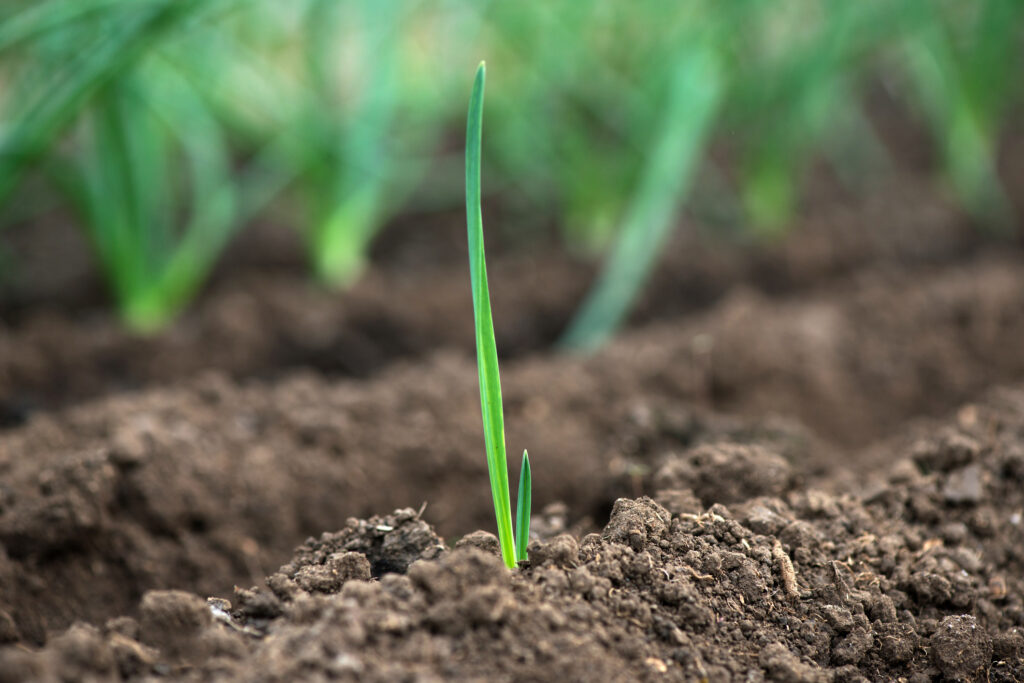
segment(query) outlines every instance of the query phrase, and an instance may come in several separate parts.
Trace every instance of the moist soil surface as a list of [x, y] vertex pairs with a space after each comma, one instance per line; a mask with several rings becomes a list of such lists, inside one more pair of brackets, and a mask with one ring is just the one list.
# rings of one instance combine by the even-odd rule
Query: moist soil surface
[[[934, 192], [906, 177], [867, 199], [812, 203], [794, 233], [770, 246], [707, 244], [695, 219], [673, 244], [627, 329], [610, 346], [587, 358], [549, 350], [595, 272], [590, 264], [554, 246], [540, 252], [495, 239], [491, 270], [510, 452], [529, 447], [534, 473], [534, 522], [529, 564], [509, 572], [497, 557], [484, 457], [462, 226], [455, 217], [428, 237], [409, 224], [383, 237], [376, 264], [351, 293], [333, 295], [308, 285], [286, 239], [269, 229], [264, 253], [239, 253], [233, 271], [220, 273], [193, 311], [160, 337], [140, 338], [121, 332], [111, 317], [72, 297], [43, 305], [33, 295], [53, 290], [44, 278], [6, 296], [0, 350], [0, 681], [15, 680], [707, 680], [711, 681], [1024, 680], [1024, 254], [1016, 244], [986, 240]], [[51, 274], [57, 282], [82, 282], [73, 274]]]

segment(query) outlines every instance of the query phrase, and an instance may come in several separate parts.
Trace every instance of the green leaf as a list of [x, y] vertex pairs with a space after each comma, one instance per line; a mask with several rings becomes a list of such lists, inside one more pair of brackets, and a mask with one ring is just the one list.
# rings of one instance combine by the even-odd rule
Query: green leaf
[[522, 562], [528, 560], [527, 548], [529, 541], [529, 537], [532, 497], [532, 476], [528, 453], [524, 448], [519, 482], [516, 521], [516, 562]]
[[503, 413], [499, 371], [487, 279], [480, 198], [480, 170], [482, 127], [482, 114], [485, 79], [485, 66], [482, 61], [476, 74], [468, 112], [466, 147], [466, 203], [468, 242], [482, 416], [488, 469], [502, 558], [508, 568], [516, 567], [504, 434]]

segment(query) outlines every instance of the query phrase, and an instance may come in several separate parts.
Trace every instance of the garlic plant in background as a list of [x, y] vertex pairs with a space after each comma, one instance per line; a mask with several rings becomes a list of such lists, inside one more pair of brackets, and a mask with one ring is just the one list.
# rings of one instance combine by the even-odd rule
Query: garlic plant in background
[[[619, 4], [558, 0], [532, 4], [349, 0], [276, 3], [264, 0], [17, 0], [0, 7], [0, 222], [21, 226], [40, 207], [62, 206], [77, 217], [126, 325], [151, 332], [168, 323], [198, 291], [226, 245], [254, 217], [274, 203], [284, 208], [308, 249], [311, 273], [325, 285], [342, 288], [356, 281], [380, 227], [402, 212], [449, 211], [461, 203], [459, 160], [451, 142], [462, 123], [462, 73], [481, 56], [500, 66], [487, 107], [489, 193], [527, 239], [540, 226], [556, 225], [565, 244], [585, 258], [605, 257], [606, 265], [562, 340], [567, 347], [594, 348], [626, 318], [701, 173], [718, 178], [717, 213], [739, 217], [753, 239], [773, 239], [791, 224], [810, 161], [822, 158], [850, 188], [866, 192], [886, 168], [886, 152], [863, 105], [867, 86], [882, 84], [931, 130], [946, 183], [980, 225], [1005, 230], [1018, 220], [996, 174], [998, 141], [1011, 111], [1021, 102], [1022, 4], [1014, 0], [798, 1], [782, 7], [750, 0], [686, 0], [667, 13], [659, 0]], [[728, 150], [729, 165], [717, 169], [706, 152], [715, 140]]]

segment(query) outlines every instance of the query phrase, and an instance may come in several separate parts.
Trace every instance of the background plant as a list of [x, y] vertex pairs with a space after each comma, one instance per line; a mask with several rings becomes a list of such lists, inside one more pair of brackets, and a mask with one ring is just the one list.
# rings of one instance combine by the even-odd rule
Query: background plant
[[[980, 226], [1007, 234], [1018, 222], [998, 175], [998, 141], [1021, 100], [1022, 4], [1014, 0], [904, 0], [797, 0], [782, 6], [750, 0], [687, 0], [668, 14], [659, 0], [617, 4], [552, 0], [546, 3], [378, 2], [354, 0], [275, 3], [268, 0], [22, 0], [0, 7], [0, 220], [24, 226], [44, 207], [63, 207], [76, 215], [127, 323], [148, 330], [164, 324], [193, 297], [235, 233], [270, 204], [280, 207], [306, 243], [311, 270], [322, 283], [343, 287], [357, 279], [380, 227], [402, 211], [450, 211], [462, 201], [450, 135], [461, 127], [461, 66], [478, 54], [502, 65], [488, 109], [488, 193], [524, 240], [553, 224], [568, 247], [585, 258], [606, 258], [605, 267], [563, 339], [565, 345], [592, 349], [624, 320], [690, 197], [694, 180], [714, 176], [721, 193], [698, 199], [752, 239], [774, 239], [792, 225], [807, 168], [824, 162], [855, 191], [866, 191], [886, 171], [888, 154], [865, 103], [868, 88], [887, 91], [929, 129], [944, 182]], [[706, 153], [714, 144], [726, 148], [727, 155]]]
[[916, 105], [928, 119], [941, 154], [945, 172], [960, 201], [989, 228], [1004, 231], [1014, 223], [1013, 209], [1002, 187], [996, 167], [996, 147], [1002, 121], [1021, 92], [1020, 66], [1024, 4], [1010, 0], [983, 0], [971, 12], [955, 6], [945, 8], [940, 4], [920, 3], [911, 5], [912, 27], [903, 41], [909, 85]]
[[239, 221], [237, 195], [242, 181], [233, 173], [230, 149], [217, 119], [177, 63], [183, 46], [172, 46], [172, 37], [186, 36], [189, 23], [207, 20], [228, 3], [185, 2], [53, 3], [30, 8], [4, 24], [0, 46], [28, 54], [13, 72], [11, 125], [6, 132], [0, 156], [0, 196], [12, 192], [28, 169], [38, 165], [78, 217], [126, 324], [142, 332], [160, 328], [194, 295]]

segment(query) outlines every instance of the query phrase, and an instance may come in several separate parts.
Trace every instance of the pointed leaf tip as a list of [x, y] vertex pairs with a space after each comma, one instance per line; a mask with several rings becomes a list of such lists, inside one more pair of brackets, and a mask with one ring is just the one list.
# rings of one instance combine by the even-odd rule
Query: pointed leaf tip
[[526, 561], [528, 557], [527, 546], [529, 542], [529, 535], [532, 500], [532, 475], [527, 451], [524, 449], [521, 469], [520, 473], [515, 532], [515, 549], [517, 562]]

